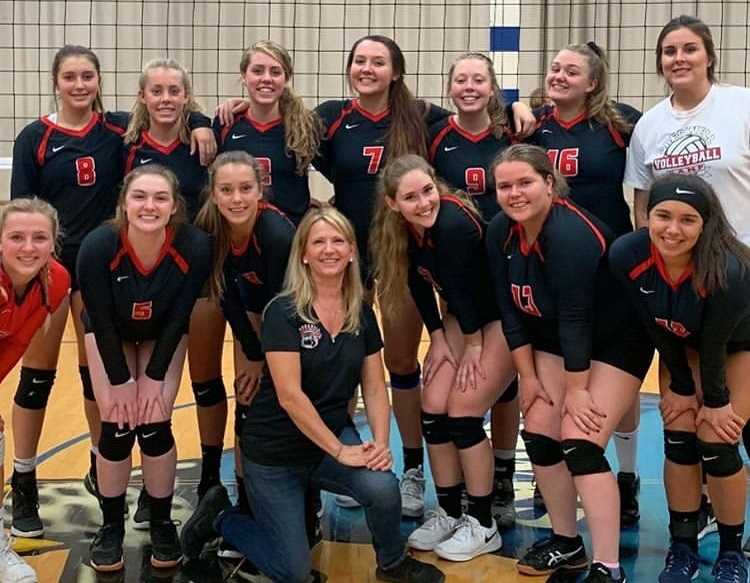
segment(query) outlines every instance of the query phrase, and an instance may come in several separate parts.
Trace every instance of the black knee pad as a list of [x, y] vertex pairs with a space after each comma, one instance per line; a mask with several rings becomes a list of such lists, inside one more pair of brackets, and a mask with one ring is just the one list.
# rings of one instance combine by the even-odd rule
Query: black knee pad
[[392, 389], [401, 390], [410, 390], [418, 388], [420, 387], [421, 368], [417, 364], [417, 368], [414, 372], [407, 374], [400, 374], [389, 371], [390, 385]]
[[448, 418], [447, 414], [435, 414], [422, 411], [421, 416], [421, 423], [423, 435], [426, 443], [432, 445], [438, 445], [448, 443], [452, 440], [448, 428]]
[[226, 389], [222, 378], [218, 377], [204, 382], [193, 382], [192, 386], [196, 404], [199, 407], [207, 407], [216, 405], [227, 400]]
[[698, 447], [704, 469], [709, 476], [719, 478], [731, 476], [742, 470], [743, 466], [742, 460], [740, 456], [738, 444], [731, 445], [727, 443], [705, 442], [698, 439]]
[[79, 366], [79, 375], [81, 380], [83, 392], [84, 399], [91, 402], [95, 402], [96, 401], [93, 389], [93, 386], [90, 374], [90, 370], [88, 366]]
[[513, 401], [517, 397], [518, 393], [518, 381], [517, 376], [507, 387], [500, 397], [497, 399], [496, 403], [507, 403]]
[[19, 381], [14, 399], [15, 404], [24, 409], [39, 410], [46, 408], [55, 378], [56, 374], [56, 370], [43, 370], [26, 367], [22, 367], [20, 373]]
[[169, 452], [175, 444], [171, 426], [171, 420], [161, 422], [139, 425], [136, 429], [137, 438], [142, 454], [151, 457], [159, 457]]
[[560, 442], [547, 436], [522, 430], [521, 435], [524, 442], [529, 460], [532, 464], [544, 467], [548, 466], [552, 466], [563, 461], [563, 455]]
[[683, 465], [694, 465], [700, 463], [697, 435], [693, 432], [670, 430], [664, 430], [664, 450], [666, 459], [676, 464]]
[[136, 432], [130, 429], [126, 424], [123, 429], [118, 429], [117, 423], [107, 422], [102, 422], [101, 427], [101, 435], [98, 446], [99, 452], [103, 459], [113, 462], [120, 462], [125, 460], [130, 456], [136, 437]]
[[483, 417], [448, 417], [448, 428], [451, 439], [458, 449], [467, 449], [476, 445], [487, 439], [483, 426]]
[[610, 471], [610, 466], [604, 454], [604, 449], [598, 445], [590, 441], [582, 439], [566, 439], [561, 442], [561, 447], [565, 462], [572, 476], [580, 476], [608, 472]]

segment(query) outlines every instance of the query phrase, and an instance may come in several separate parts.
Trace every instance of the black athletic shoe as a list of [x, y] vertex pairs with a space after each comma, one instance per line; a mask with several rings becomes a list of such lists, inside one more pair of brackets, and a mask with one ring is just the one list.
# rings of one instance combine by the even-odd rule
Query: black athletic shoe
[[638, 523], [640, 517], [638, 496], [640, 485], [640, 477], [633, 473], [629, 473], [621, 472], [617, 474], [617, 480], [620, 497], [620, 504], [621, 526], [628, 527], [632, 526]]
[[445, 575], [435, 566], [421, 562], [407, 555], [402, 562], [396, 566], [386, 570], [380, 567], [376, 568], [376, 578], [381, 581], [395, 582], [400, 583], [443, 583], [445, 580]]
[[124, 565], [123, 554], [124, 524], [109, 524], [101, 527], [97, 533], [90, 547], [90, 563], [92, 568], [97, 571], [104, 572], [120, 571]]
[[226, 490], [223, 485], [217, 485], [208, 490], [199, 503], [195, 511], [182, 528], [182, 549], [184, 557], [188, 559], [195, 559], [199, 557], [205, 543], [219, 536], [213, 526], [214, 521], [221, 512], [231, 507], [231, 503]]
[[514, 504], [515, 496], [513, 481], [507, 478], [503, 478], [495, 481], [492, 503], [492, 513], [496, 521], [498, 528], [510, 528], [515, 523], [516, 515]]
[[182, 559], [182, 553], [176, 527], [170, 519], [165, 521], [156, 521], [150, 525], [150, 534], [152, 546], [151, 563], [155, 568], [170, 568], [174, 567], [180, 563]]
[[137, 502], [137, 508], [132, 521], [134, 529], [144, 531], [149, 530], [151, 521], [150, 512], [150, 498], [144, 486], [141, 490]]
[[585, 553], [585, 549], [582, 539], [578, 537], [571, 543], [553, 535], [553, 536], [538, 541], [531, 546], [517, 564], [517, 569], [521, 574], [530, 575], [547, 575], [559, 570], [579, 570], [588, 566], [588, 561]]
[[44, 533], [44, 527], [38, 513], [39, 501], [38, 489], [35, 471], [27, 474], [19, 474], [14, 472], [11, 480], [12, 492], [12, 520], [11, 533], [18, 537], [34, 538], [41, 537]]
[[591, 568], [588, 574], [582, 583], [627, 583], [627, 579], [624, 570], [619, 566], [619, 578], [615, 578], [609, 568], [600, 563], [594, 563]]

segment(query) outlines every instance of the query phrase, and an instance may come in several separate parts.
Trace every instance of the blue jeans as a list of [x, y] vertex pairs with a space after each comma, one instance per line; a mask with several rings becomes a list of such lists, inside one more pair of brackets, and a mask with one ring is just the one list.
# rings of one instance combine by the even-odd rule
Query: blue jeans
[[[215, 527], [224, 539], [255, 564], [264, 575], [282, 583], [305, 583], [312, 567], [305, 526], [305, 495], [311, 482], [325, 490], [354, 497], [362, 506], [371, 532], [378, 565], [388, 569], [401, 562], [405, 556], [405, 549], [400, 532], [401, 501], [397, 478], [393, 473], [346, 466], [327, 455], [318, 465], [272, 466], [256, 464], [243, 457], [243, 472], [248, 496], [254, 517], [243, 514], [235, 507], [219, 515]], [[346, 427], [339, 436], [342, 443], [353, 446], [362, 442], [354, 427]]]

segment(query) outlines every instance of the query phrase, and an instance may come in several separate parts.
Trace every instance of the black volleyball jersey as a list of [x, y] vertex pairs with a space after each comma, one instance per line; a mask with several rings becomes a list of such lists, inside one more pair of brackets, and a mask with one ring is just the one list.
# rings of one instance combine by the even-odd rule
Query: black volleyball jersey
[[231, 126], [220, 126], [218, 118], [214, 118], [214, 128], [217, 138], [219, 152], [239, 150], [244, 151], [256, 158], [264, 172], [263, 188], [266, 198], [290, 217], [297, 225], [310, 205], [310, 195], [307, 170], [301, 175], [297, 173], [297, 158], [286, 149], [285, 127], [281, 118], [265, 124], [257, 122], [246, 115], [237, 118]]
[[461, 128], [457, 123], [455, 115], [432, 124], [429, 130], [429, 159], [439, 177], [455, 188], [462, 190], [472, 196], [485, 221], [489, 222], [500, 209], [497, 199], [494, 178], [490, 172], [490, 165], [497, 154], [512, 144], [513, 140], [510, 130], [499, 139], [489, 129], [478, 134], [473, 134]]
[[247, 312], [261, 314], [269, 301], [281, 291], [295, 229], [293, 224], [279, 209], [268, 203], [260, 202], [253, 231], [243, 248], [232, 248], [224, 264], [224, 276], [226, 288], [222, 297], [222, 307], [236, 337], [239, 341], [248, 360], [259, 361], [263, 359], [260, 343], [256, 333], [247, 316]]
[[729, 396], [725, 386], [725, 369], [727, 353], [734, 347], [748, 348], [750, 341], [750, 273], [743, 269], [735, 256], [729, 256], [727, 264], [727, 287], [712, 294], [696, 293], [692, 279], [692, 265], [676, 282], [671, 279], [658, 251], [651, 243], [646, 229], [640, 229], [617, 240], [610, 251], [610, 262], [613, 272], [624, 286], [671, 375], [671, 389], [678, 394], [686, 395], [695, 394], [695, 386], [685, 351], [685, 345], [695, 349], [699, 353], [701, 385], [706, 406], [719, 407], [729, 403]]
[[479, 216], [459, 199], [451, 195], [440, 196], [440, 207], [435, 224], [420, 237], [416, 232], [410, 229], [409, 246], [409, 288], [429, 333], [443, 326], [433, 289], [446, 301], [449, 313], [455, 316], [463, 333], [472, 334], [490, 321], [499, 319], [494, 300], [487, 262], [485, 242], [485, 225]]
[[94, 113], [89, 123], [81, 130], [73, 130], [57, 125], [55, 115], [43, 117], [26, 126], [19, 134], [14, 144], [11, 183], [11, 199], [35, 195], [49, 202], [58, 212], [65, 247], [77, 247], [88, 233], [114, 214], [118, 195], [118, 186], [123, 175], [122, 138], [128, 123], [128, 113]]
[[126, 383], [131, 376], [122, 347], [123, 341], [138, 342], [146, 340], [156, 340], [155, 346], [145, 372], [153, 380], [163, 380], [181, 337], [187, 333], [191, 311], [210, 272], [212, 249], [209, 235], [190, 225], [183, 225], [175, 230], [170, 227], [156, 263], [151, 269], [146, 269], [139, 260], [129, 242], [125, 231], [119, 233], [110, 225], [101, 225], [85, 238], [78, 255], [77, 272], [85, 307], [83, 319], [87, 332], [93, 332], [111, 385]]
[[487, 242], [490, 266], [497, 302], [501, 312], [504, 334], [511, 350], [539, 341], [546, 344], [560, 346], [564, 360], [565, 370], [575, 372], [587, 370], [590, 365], [593, 343], [610, 341], [621, 336], [626, 302], [622, 294], [618, 292], [607, 262], [607, 250], [611, 237], [607, 228], [596, 218], [564, 197], [554, 201], [540, 233], [532, 245], [528, 244], [522, 225], [513, 221], [501, 212], [493, 220], [488, 228]]
[[144, 130], [137, 142], [125, 145], [125, 175], [137, 167], [154, 163], [165, 166], [174, 172], [178, 180], [181, 193], [186, 202], [188, 217], [192, 223], [201, 205], [201, 194], [207, 182], [207, 169], [200, 164], [199, 152], [190, 155], [190, 146], [177, 139], [167, 146], [162, 145], [155, 141], [148, 131]]
[[[325, 132], [319, 154], [313, 165], [333, 184], [336, 207], [353, 223], [358, 240], [360, 256], [365, 256], [367, 237], [373, 214], [377, 176], [387, 160], [386, 139], [390, 127], [391, 117], [389, 109], [374, 115], [361, 107], [358, 100], [333, 100], [322, 103], [315, 109], [324, 123]], [[431, 104], [426, 113], [425, 122], [428, 126], [450, 113]]]
[[[632, 231], [630, 209], [624, 197], [623, 186], [627, 149], [631, 135], [620, 133], [612, 126], [588, 119], [585, 114], [565, 123], [557, 117], [557, 110], [552, 106], [545, 106], [535, 111], [538, 120], [538, 127], [528, 141], [546, 149], [552, 163], [566, 179], [570, 188], [570, 198], [605, 223], [616, 236]], [[616, 103], [616, 107], [628, 122], [635, 124], [640, 117], [640, 112], [626, 104]]]
[[[360, 329], [354, 333], [341, 332], [333, 339], [322, 324], [306, 322], [297, 314], [290, 296], [279, 296], [271, 302], [265, 312], [261, 332], [264, 352], [294, 352], [299, 354], [300, 368], [300, 386], [328, 428], [337, 436], [351, 422], [348, 412], [348, 404], [361, 380], [361, 373], [365, 359], [383, 348], [378, 325], [371, 307], [363, 302], [360, 320]], [[325, 453], [299, 429], [280, 404], [273, 381], [266, 366], [256, 395], [245, 413], [241, 437], [243, 450], [252, 462], [267, 465], [295, 465], [319, 463]]]

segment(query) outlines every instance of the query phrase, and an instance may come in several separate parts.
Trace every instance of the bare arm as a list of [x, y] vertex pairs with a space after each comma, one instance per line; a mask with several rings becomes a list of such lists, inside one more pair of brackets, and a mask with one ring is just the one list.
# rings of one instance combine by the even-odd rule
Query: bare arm
[[648, 191], [636, 188], [634, 191], [634, 213], [635, 229], [647, 226], [647, 213]]

